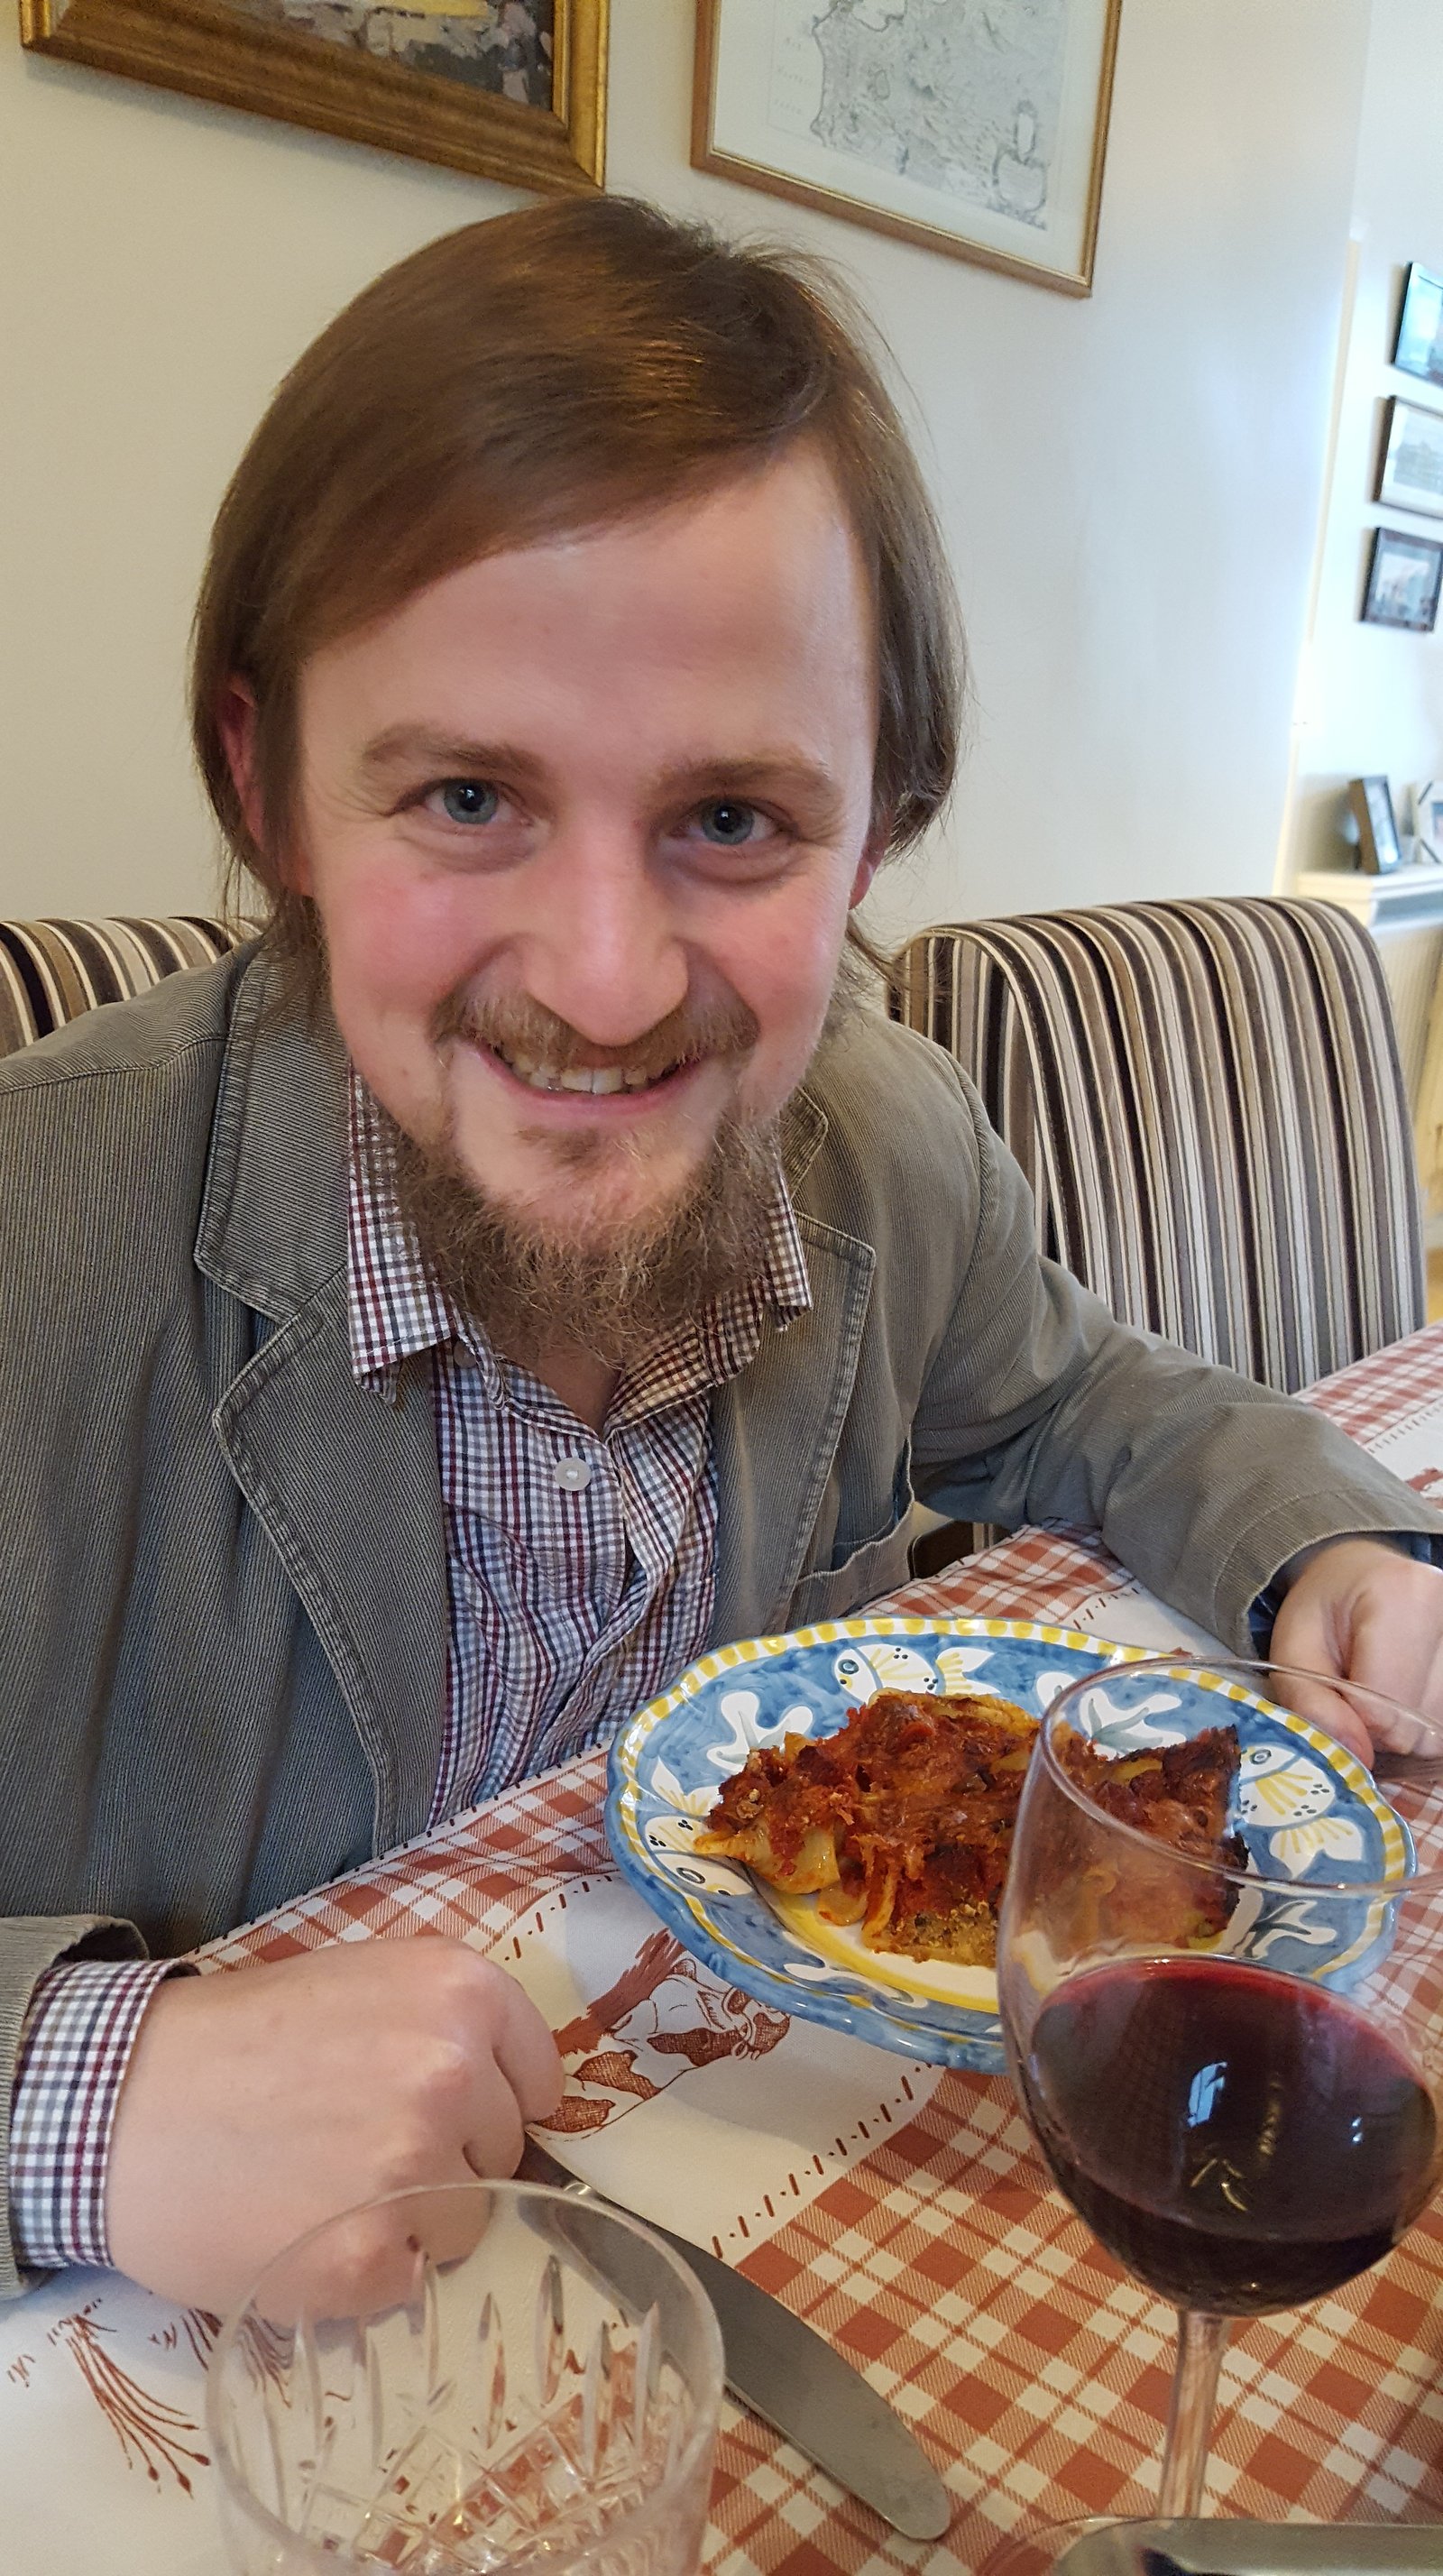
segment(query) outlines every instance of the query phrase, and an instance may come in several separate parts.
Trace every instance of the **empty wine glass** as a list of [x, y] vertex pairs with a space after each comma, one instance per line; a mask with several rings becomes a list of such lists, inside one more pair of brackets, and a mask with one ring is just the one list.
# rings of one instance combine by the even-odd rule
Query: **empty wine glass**
[[[1332, 2290], [1387, 2255], [1435, 2191], [1443, 2157], [1443, 1795], [1428, 1777], [1377, 1787], [1357, 1758], [1286, 1706], [1316, 1704], [1316, 1679], [1267, 1666], [1151, 1659], [1110, 1667], [1059, 1692], [1045, 1719], [1020, 1808], [998, 1938], [999, 2002], [1010, 2068], [1025, 2115], [1060, 2188], [1124, 2269], [1179, 2310], [1178, 2355], [1162, 2467], [1159, 2517], [1196, 2516], [1201, 2506], [1218, 2371], [1231, 2320], [1286, 2309]], [[1234, 1841], [1220, 1858], [1178, 1849], [1129, 1820], [1139, 1796], [1199, 1821], [1218, 1754], [1234, 1773], [1226, 1797]], [[1057, 2567], [1083, 2524], [1016, 2542], [989, 2561], [989, 2576]], [[1331, 1686], [1375, 1741], [1409, 1741], [1405, 1712], [1351, 1683]], [[1104, 1771], [1078, 1752], [1079, 1737], [1110, 1758]]]
[[617, 2211], [557, 2189], [490, 2181], [403, 2193], [328, 2223], [275, 2260], [222, 2331], [210, 2365], [208, 2417], [227, 2543], [240, 2576], [342, 2576], [374, 2568], [416, 2576], [477, 2576], [544, 2565], [548, 2576], [692, 2576], [699, 2563], [722, 2382], [721, 2343], [714, 2313], [691, 2272], [646, 2228]]

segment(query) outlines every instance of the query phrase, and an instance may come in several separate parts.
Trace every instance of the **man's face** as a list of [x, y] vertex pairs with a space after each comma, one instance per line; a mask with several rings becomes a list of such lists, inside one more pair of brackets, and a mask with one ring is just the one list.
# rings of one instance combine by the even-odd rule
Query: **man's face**
[[495, 555], [434, 583], [375, 626], [316, 655], [301, 676], [298, 889], [313, 896], [324, 924], [336, 1021], [359, 1071], [402, 1130], [450, 1163], [510, 1221], [577, 1244], [654, 1223], [687, 1195], [726, 1119], [752, 1126], [774, 1115], [804, 1074], [829, 1002], [847, 919], [876, 862], [869, 835], [876, 710], [875, 647], [863, 569], [827, 470], [799, 450], [747, 479], [599, 532]]

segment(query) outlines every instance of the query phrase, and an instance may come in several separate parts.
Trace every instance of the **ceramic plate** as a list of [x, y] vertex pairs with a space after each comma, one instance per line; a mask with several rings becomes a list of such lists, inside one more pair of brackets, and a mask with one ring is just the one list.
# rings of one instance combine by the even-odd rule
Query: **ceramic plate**
[[[1361, 1764], [1313, 1726], [1221, 1681], [1185, 1684], [1126, 1675], [1143, 1654], [1067, 1630], [1010, 1621], [885, 1617], [828, 1622], [787, 1635], [740, 1642], [710, 1652], [625, 1727], [611, 1747], [607, 1829], [621, 1869], [685, 1947], [732, 1984], [789, 2012], [927, 2062], [994, 2070], [1003, 2064], [993, 1973], [872, 1954], [857, 1934], [821, 1924], [812, 1899], [786, 1899], [734, 1864], [698, 1856], [693, 1846], [722, 1784], [757, 1746], [778, 1744], [788, 1732], [826, 1735], [883, 1689], [986, 1692], [1042, 1716], [1063, 1686], [1082, 1676], [1099, 1676], [1078, 1709], [1081, 1728], [1114, 1750], [1174, 1740], [1220, 1720], [1237, 1724], [1243, 1753], [1235, 1818], [1257, 1867], [1291, 1882], [1286, 1900], [1272, 1902], [1265, 1925], [1245, 1898], [1228, 1945], [1256, 1949], [1266, 1939], [1279, 1966], [1299, 1962], [1318, 1972], [1319, 1931], [1307, 1912], [1306, 1874], [1377, 1882], [1407, 1869], [1408, 1838]], [[1357, 1967], [1386, 1933], [1377, 1907], [1361, 1903], [1344, 1951], [1325, 1933], [1334, 1953], [1323, 1974]]]

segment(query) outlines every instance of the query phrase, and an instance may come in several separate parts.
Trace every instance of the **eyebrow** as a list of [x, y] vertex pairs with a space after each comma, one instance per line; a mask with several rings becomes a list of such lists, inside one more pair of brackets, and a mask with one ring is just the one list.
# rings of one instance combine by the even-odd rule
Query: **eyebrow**
[[[788, 745], [742, 753], [733, 759], [709, 749], [694, 760], [671, 763], [650, 780], [651, 792], [659, 797], [784, 792], [834, 800], [842, 793], [842, 781], [824, 764]], [[519, 745], [458, 737], [423, 726], [398, 724], [373, 737], [360, 752], [362, 773], [376, 780], [403, 770], [419, 769], [454, 777], [508, 776], [528, 780], [541, 776], [545, 764]]]
[[518, 746], [497, 742], [487, 743], [451, 735], [427, 727], [403, 723], [387, 728], [364, 745], [358, 760], [363, 773], [377, 778], [402, 769], [419, 768], [442, 772], [451, 776], [485, 776], [496, 770], [534, 775], [539, 764]]

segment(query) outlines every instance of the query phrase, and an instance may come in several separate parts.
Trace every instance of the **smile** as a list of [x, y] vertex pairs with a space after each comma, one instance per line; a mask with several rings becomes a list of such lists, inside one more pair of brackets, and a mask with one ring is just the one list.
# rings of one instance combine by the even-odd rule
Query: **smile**
[[653, 1075], [642, 1068], [614, 1066], [554, 1068], [520, 1053], [510, 1054], [496, 1047], [490, 1051], [512, 1076], [533, 1090], [548, 1093], [561, 1092], [601, 1096], [650, 1090], [668, 1081], [694, 1059], [684, 1058]]

